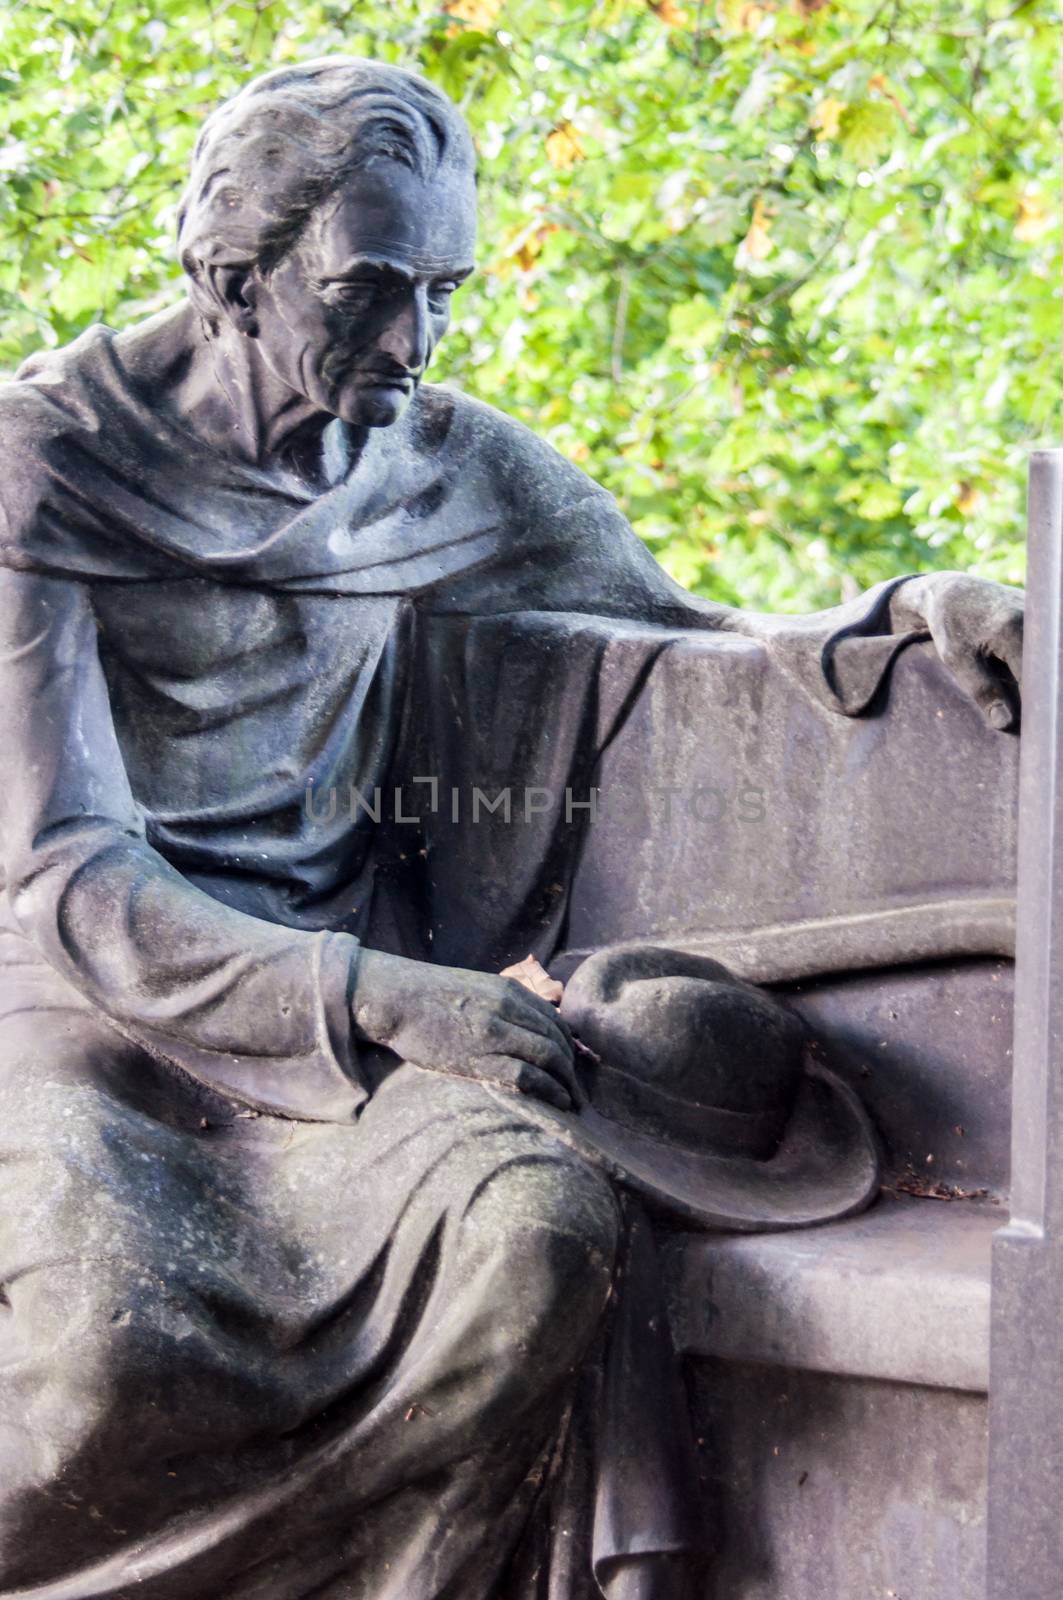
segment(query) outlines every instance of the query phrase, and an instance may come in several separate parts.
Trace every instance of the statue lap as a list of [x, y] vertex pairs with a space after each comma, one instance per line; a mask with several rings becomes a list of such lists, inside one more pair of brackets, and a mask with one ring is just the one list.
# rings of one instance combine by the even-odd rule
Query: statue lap
[[[72, 1008], [13, 1005], [0, 1031], [0, 1080], [6, 1113], [0, 1135], [0, 1278], [6, 1286], [0, 1431], [0, 1588], [25, 1587], [76, 1561], [105, 1560], [168, 1513], [231, 1501], [237, 1523], [213, 1553], [228, 1595], [254, 1594], [254, 1563], [229, 1548], [234, 1539], [262, 1551], [261, 1506], [275, 1499], [289, 1521], [327, 1525], [326, 1499], [351, 1511], [398, 1491], [407, 1504], [392, 1538], [379, 1524], [359, 1568], [372, 1595], [371, 1562], [414, 1557], [409, 1502], [424, 1481], [465, 1460], [448, 1491], [498, 1499], [483, 1515], [499, 1517], [556, 1429], [573, 1367], [594, 1336], [609, 1292], [619, 1209], [606, 1179], [504, 1101], [474, 1083], [401, 1066], [383, 1084], [354, 1125], [300, 1123], [241, 1111], [125, 1042], [98, 1015]], [[315, 1543], [308, 1535], [293, 1566], [293, 1593], [302, 1594]], [[269, 1594], [287, 1593], [274, 1551]], [[106, 1516], [100, 1517], [93, 1490], [106, 1482]], [[335, 1523], [322, 1563], [336, 1557]], [[33, 972], [17, 974], [22, 1003]], [[330, 1454], [326, 1480], [314, 1452]]]

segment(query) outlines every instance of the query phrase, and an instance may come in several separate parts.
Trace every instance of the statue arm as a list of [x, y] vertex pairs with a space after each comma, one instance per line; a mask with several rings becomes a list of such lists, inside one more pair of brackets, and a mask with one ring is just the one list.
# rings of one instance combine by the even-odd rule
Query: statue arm
[[[534, 504], [525, 508], [525, 535], [496, 589], [506, 608], [573, 611], [681, 629], [709, 630], [740, 635], [759, 642], [775, 664], [830, 710], [856, 716], [867, 710], [899, 651], [915, 639], [931, 636], [924, 618], [893, 611], [894, 597], [914, 580], [895, 578], [836, 608], [805, 616], [776, 616], [746, 611], [687, 592], [663, 569], [606, 492], [594, 487], [563, 507]], [[443, 607], [481, 610], [454, 585]]]
[[974, 701], [993, 728], [1018, 728], [1024, 601], [1022, 590], [958, 573], [945, 572], [889, 579], [842, 605], [806, 616], [777, 616], [746, 611], [689, 594], [663, 570], [608, 496], [598, 492], [553, 521], [553, 535], [559, 546], [553, 561], [544, 564], [570, 593], [574, 585], [582, 591], [579, 607], [667, 625], [730, 632], [761, 642], [773, 661], [820, 702], [849, 716], [868, 711], [900, 651], [917, 640], [931, 640], [945, 667]]
[[992, 729], [1016, 732], [1019, 726], [1024, 591], [952, 571], [890, 579], [841, 606], [805, 616], [775, 616], [734, 611], [717, 625], [762, 642], [776, 661], [816, 697], [847, 715], [860, 715], [869, 709], [900, 651], [915, 641], [931, 641], [943, 666], [976, 704]]
[[494, 500], [501, 512], [492, 558], [433, 581], [417, 598], [425, 610], [477, 614], [537, 610], [570, 612], [679, 629], [709, 630], [743, 636], [759, 643], [774, 664], [829, 710], [856, 717], [871, 708], [899, 653], [916, 640], [932, 641], [944, 666], [977, 703], [993, 728], [1017, 727], [1023, 598], [1020, 590], [955, 573], [895, 577], [836, 607], [806, 616], [757, 614], [691, 594], [673, 580], [630, 526], [613, 497], [529, 430], [489, 408], [466, 402], [477, 466], [491, 469]]
[[10, 905], [17, 925], [65, 980], [130, 1039], [227, 1095], [263, 1110], [314, 1120], [350, 1120], [367, 1094], [355, 1078], [350, 1009], [359, 946], [349, 935], [308, 933], [275, 926], [224, 906], [193, 886], [147, 842], [144, 820], [130, 789], [114, 727], [89, 595], [76, 581], [5, 570], [0, 573], [0, 696], [5, 712], [0, 733], [0, 824]]

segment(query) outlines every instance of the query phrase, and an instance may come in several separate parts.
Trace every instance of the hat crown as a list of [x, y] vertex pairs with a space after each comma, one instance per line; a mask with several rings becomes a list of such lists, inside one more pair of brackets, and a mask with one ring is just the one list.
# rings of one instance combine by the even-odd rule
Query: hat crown
[[771, 994], [756, 990], [707, 957], [653, 945], [628, 944], [599, 950], [576, 970], [563, 993], [562, 1014], [595, 1055], [577, 1054], [588, 1095], [576, 1115], [541, 1107], [544, 1121], [563, 1124], [563, 1138], [669, 1217], [709, 1228], [743, 1232], [808, 1227], [865, 1209], [881, 1186], [881, 1152], [874, 1128], [852, 1087], [807, 1051], [804, 1024]]
[[783, 1135], [803, 1073], [805, 1033], [801, 1020], [769, 996], [738, 979], [710, 959], [644, 947], [638, 951], [604, 952], [580, 968], [566, 990], [562, 1012], [578, 1037], [598, 1058], [588, 1069], [592, 1098], [604, 1113], [681, 1148], [709, 1148], [722, 1155], [769, 1158]]

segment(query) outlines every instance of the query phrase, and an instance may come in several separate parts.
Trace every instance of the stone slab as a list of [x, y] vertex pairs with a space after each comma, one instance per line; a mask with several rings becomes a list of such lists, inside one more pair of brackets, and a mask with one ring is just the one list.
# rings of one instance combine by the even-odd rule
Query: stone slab
[[697, 1600], [980, 1600], [985, 1580], [986, 1401], [983, 1396], [815, 1373], [720, 1362], [697, 1363], [691, 1385], [710, 1511], [720, 1528], [720, 1550]]
[[669, 1246], [669, 1299], [676, 1342], [685, 1355], [880, 1379], [920, 1386], [984, 1393], [987, 1389], [990, 1316], [990, 1255], [992, 1235], [1007, 1219], [1006, 1209], [988, 1202], [888, 1198], [865, 1216], [807, 1231], [749, 1236], [687, 1236]]

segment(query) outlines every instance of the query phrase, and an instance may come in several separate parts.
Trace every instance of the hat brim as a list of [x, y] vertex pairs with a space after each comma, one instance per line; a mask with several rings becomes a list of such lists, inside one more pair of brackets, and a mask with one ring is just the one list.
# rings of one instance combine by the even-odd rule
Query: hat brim
[[540, 1103], [526, 1102], [536, 1121], [550, 1126], [563, 1142], [596, 1164], [604, 1166], [617, 1181], [676, 1218], [704, 1228], [754, 1232], [803, 1228], [840, 1219], [865, 1209], [879, 1192], [882, 1168], [879, 1142], [869, 1118], [856, 1094], [828, 1068], [809, 1061], [783, 1139], [770, 1160], [720, 1156], [710, 1152], [685, 1149], [609, 1120], [588, 1103], [577, 1114], [557, 1112]]

